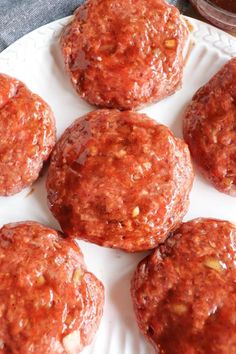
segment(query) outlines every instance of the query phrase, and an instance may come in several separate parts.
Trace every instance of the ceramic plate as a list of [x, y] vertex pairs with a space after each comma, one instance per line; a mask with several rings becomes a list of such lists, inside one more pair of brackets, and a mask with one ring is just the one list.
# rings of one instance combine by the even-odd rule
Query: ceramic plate
[[[0, 71], [23, 80], [31, 90], [40, 95], [51, 105], [56, 117], [58, 137], [76, 118], [94, 109], [77, 96], [63, 68], [63, 64], [58, 45], [58, 38], [63, 27], [70, 19], [66, 18], [47, 25], [36, 30], [17, 41], [0, 54]], [[151, 347], [143, 338], [138, 330], [133, 312], [130, 296], [130, 279], [138, 262], [144, 257], [145, 253], [133, 254], [127, 254], [123, 252], [104, 248], [80, 241], [80, 245], [83, 251], [88, 268], [102, 280], [106, 289], [106, 301], [103, 319], [99, 330], [93, 343], [84, 350], [83, 354], [149, 354], [153, 352]], [[151, 117], [168, 126], [176, 136], [182, 136], [182, 116], [186, 106], [196, 90], [208, 80], [231, 57], [236, 56], [236, 40], [229, 35], [207, 24], [189, 18], [188, 21], [194, 26], [191, 34], [193, 45], [184, 72], [183, 85], [182, 89], [172, 96], [160, 102], [141, 110]], [[36, 220], [52, 227], [59, 228], [57, 223], [50, 213], [47, 206], [44, 175], [33, 186], [12, 197], [0, 198], [0, 225], [10, 222], [26, 220]], [[197, 173], [191, 195], [190, 209], [184, 219], [188, 220], [200, 216], [227, 219], [236, 223], [236, 199], [218, 192]]]

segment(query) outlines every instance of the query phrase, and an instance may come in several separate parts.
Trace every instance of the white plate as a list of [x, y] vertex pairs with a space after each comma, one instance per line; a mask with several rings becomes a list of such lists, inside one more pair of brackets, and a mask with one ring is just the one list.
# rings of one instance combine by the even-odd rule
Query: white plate
[[[16, 77], [25, 82], [29, 88], [43, 97], [52, 107], [56, 116], [58, 137], [74, 119], [93, 109], [78, 97], [64, 71], [60, 53], [58, 47], [58, 37], [63, 26], [68, 22], [68, 17], [40, 28], [20, 39], [0, 54], [0, 71]], [[152, 350], [139, 333], [134, 316], [129, 292], [131, 276], [139, 260], [144, 257], [145, 253], [133, 254], [129, 255], [120, 251], [103, 248], [81, 241], [80, 244], [83, 251], [88, 268], [102, 280], [106, 289], [106, 303], [103, 319], [98, 333], [92, 345], [84, 350], [84, 354], [145, 354], [152, 353]], [[220, 30], [196, 20], [188, 19], [194, 27], [192, 34], [194, 45], [184, 71], [183, 88], [174, 95], [156, 104], [141, 110], [151, 117], [168, 126], [177, 136], [181, 136], [182, 114], [187, 104], [196, 90], [202, 85], [231, 57], [236, 56], [236, 40]], [[0, 198], [0, 225], [10, 222], [31, 219], [59, 228], [46, 205], [45, 176], [33, 185], [34, 191], [28, 195], [31, 189], [27, 189], [15, 196], [6, 198]], [[217, 191], [210, 185], [197, 173], [191, 196], [190, 208], [185, 220], [201, 216], [228, 219], [236, 223], [236, 200]]]

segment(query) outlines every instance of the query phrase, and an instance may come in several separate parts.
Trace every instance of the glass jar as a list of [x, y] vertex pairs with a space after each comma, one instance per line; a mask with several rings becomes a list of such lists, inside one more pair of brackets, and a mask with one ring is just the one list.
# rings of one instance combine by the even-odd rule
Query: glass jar
[[217, 5], [212, 1], [208, 0], [190, 0], [194, 6], [203, 17], [204, 17], [210, 22], [216, 26], [225, 30], [230, 31], [236, 32], [236, 13], [232, 12], [229, 11], [222, 8]]

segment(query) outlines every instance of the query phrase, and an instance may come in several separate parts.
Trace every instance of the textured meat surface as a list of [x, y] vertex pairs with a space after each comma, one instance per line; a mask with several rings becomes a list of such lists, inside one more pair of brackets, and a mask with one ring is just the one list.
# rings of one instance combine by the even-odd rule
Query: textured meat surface
[[132, 296], [139, 326], [144, 335], [150, 340], [156, 349], [156, 353], [169, 354], [236, 354], [236, 287], [235, 283], [236, 275], [235, 267], [236, 235], [236, 227], [227, 221], [200, 218], [182, 224], [166, 242], [155, 250], [153, 254], [143, 260], [138, 266], [131, 285]]
[[185, 25], [181, 19], [178, 10], [163, 0], [89, 0], [78, 9], [73, 20], [63, 31], [61, 39], [61, 46], [67, 70], [76, 89], [81, 96], [89, 102], [98, 106], [123, 109], [129, 109], [136, 108], [145, 104], [157, 101], [175, 92], [181, 85], [183, 66], [183, 52], [188, 32]]
[[5, 196], [14, 194], [33, 183], [37, 178], [44, 162], [48, 157], [55, 143], [56, 137], [54, 116], [49, 106], [38, 96], [29, 91], [23, 83], [6, 75], [0, 74], [0, 195]]
[[192, 155], [206, 177], [220, 191], [236, 196], [236, 58], [233, 58], [204, 86], [198, 90], [187, 110], [184, 120], [184, 136], [186, 141], [189, 145]]
[[9, 224], [0, 229], [0, 354], [24, 354], [28, 353], [47, 354], [78, 354], [92, 339], [97, 329], [102, 314], [103, 300], [103, 286], [91, 273], [87, 272], [80, 249], [72, 241], [65, 239], [57, 232], [35, 222], [23, 222], [25, 223]]
[[60, 223], [63, 230], [66, 234], [105, 246], [121, 248], [130, 252], [153, 248], [159, 243], [163, 241], [169, 232], [180, 223], [187, 210], [189, 203], [189, 194], [193, 179], [193, 172], [188, 149], [183, 141], [174, 137], [168, 128], [155, 122], [145, 115], [129, 111], [123, 112], [116, 110], [97, 110], [76, 120], [65, 132], [57, 144], [52, 155], [47, 182], [48, 198], [51, 210]]

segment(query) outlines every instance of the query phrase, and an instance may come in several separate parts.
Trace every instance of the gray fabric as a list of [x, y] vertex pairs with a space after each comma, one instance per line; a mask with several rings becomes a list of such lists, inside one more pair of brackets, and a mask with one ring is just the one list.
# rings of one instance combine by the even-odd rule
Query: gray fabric
[[[73, 12], [84, 0], [0, 0], [0, 52], [20, 37], [36, 28], [55, 20], [72, 14]], [[169, 2], [173, 3], [180, 8], [180, 11], [184, 12], [188, 2], [187, 0], [169, 0]]]
[[169, 0], [169, 2], [176, 6], [177, 7], [178, 7], [181, 13], [185, 13], [187, 11], [190, 6], [190, 4], [188, 0]]
[[70, 15], [84, 0], [0, 0], [0, 51], [1, 51], [20, 37], [36, 28], [55, 20]]

